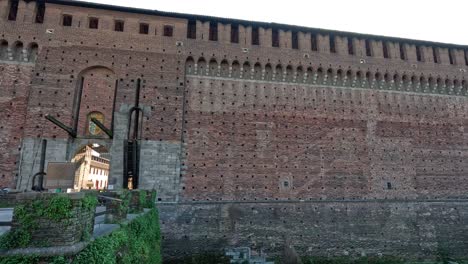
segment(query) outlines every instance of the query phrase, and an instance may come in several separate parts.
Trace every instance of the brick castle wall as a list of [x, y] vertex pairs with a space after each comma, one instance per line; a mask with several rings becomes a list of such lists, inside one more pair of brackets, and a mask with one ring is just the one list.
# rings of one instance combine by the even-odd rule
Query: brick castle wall
[[[220, 245], [241, 246], [247, 244], [253, 248], [276, 252], [282, 237], [294, 236], [301, 253], [316, 253], [318, 241], [337, 254], [343, 250], [352, 251], [349, 241], [328, 235], [340, 226], [358, 225], [361, 221], [351, 215], [368, 212], [369, 225], [385, 226], [385, 216], [390, 215], [392, 223], [405, 225], [412, 235], [406, 236], [403, 228], [384, 231], [383, 237], [392, 242], [379, 244], [375, 234], [360, 233], [359, 238], [370, 242], [360, 248], [367, 252], [393, 252], [398, 249], [393, 234], [405, 237], [409, 255], [428, 249], [432, 252], [447, 241], [445, 234], [462, 230], [444, 222], [446, 212], [457, 212], [457, 222], [466, 222], [465, 198], [467, 161], [465, 126], [466, 122], [467, 68], [466, 47], [462, 46], [269, 24], [82, 4], [47, 1], [44, 23], [35, 23], [36, 1], [19, 1], [17, 21], [8, 21], [9, 0], [0, 3], [1, 108], [4, 121], [1, 127], [1, 185], [29, 189], [32, 175], [37, 172], [40, 139], [48, 139], [50, 148], [46, 161], [69, 161], [80, 146], [97, 142], [109, 148], [111, 155], [111, 176], [117, 179], [117, 187], [122, 186], [123, 143], [128, 133], [128, 111], [134, 104], [137, 78], [142, 80], [140, 103], [144, 111], [142, 130], [141, 181], [142, 188], [156, 188], [160, 197], [167, 249], [175, 248], [183, 242], [182, 232], [190, 237], [218, 240], [219, 236], [226, 237]], [[319, 220], [321, 215], [312, 209], [319, 200], [334, 210], [352, 202], [350, 218], [335, 217], [331, 226], [303, 219], [304, 227], [293, 221], [301, 221], [294, 209], [301, 208]], [[221, 224], [212, 226], [217, 232], [203, 233], [205, 212], [215, 224], [225, 220], [225, 202], [240, 203], [243, 229], [228, 232]], [[103, 113], [105, 126], [114, 127], [114, 139], [102, 135], [92, 138], [86, 131], [88, 114], [97, 111]], [[285, 209], [284, 223], [276, 222], [268, 226], [282, 230], [270, 239], [257, 219], [270, 217], [266, 202]], [[78, 125], [78, 138], [70, 139], [68, 134], [45, 119], [47, 113], [69, 126]], [[324, 226], [320, 240], [299, 230]], [[196, 20], [195, 39], [187, 38], [187, 26], [191, 19]], [[210, 40], [210, 20], [217, 20], [217, 41]], [[385, 201], [392, 201], [398, 208], [407, 208], [415, 214], [407, 216], [399, 209], [395, 212]], [[231, 25], [239, 26], [238, 44], [231, 41]], [[279, 47], [273, 47], [271, 39], [275, 30], [279, 30]], [[115, 20], [124, 21], [124, 32], [114, 31]], [[89, 29], [90, 18], [99, 18], [98, 29]], [[183, 249], [188, 253], [205, 244], [193, 243]], [[63, 26], [63, 15], [73, 16], [71, 26]], [[259, 28], [258, 45], [252, 45], [253, 30]], [[242, 203], [258, 204], [259, 211], [245, 209]], [[139, 34], [140, 23], [148, 24], [148, 34]], [[423, 245], [426, 237], [436, 237], [429, 247]], [[186, 217], [193, 219], [189, 226], [181, 224]], [[330, 35], [334, 39], [335, 53], [330, 48]], [[292, 34], [298, 32], [298, 44], [293, 43]], [[434, 61], [432, 49], [437, 49], [438, 62]], [[357, 229], [353, 229], [345, 236], [353, 238]], [[190, 208], [202, 202], [199, 212]], [[247, 241], [244, 231], [255, 234]], [[349, 54], [349, 38], [352, 42], [353, 54]], [[417, 231], [421, 224], [430, 231]], [[459, 199], [462, 206], [454, 205], [453, 199]], [[423, 221], [419, 219], [429, 213], [433, 215]], [[339, 250], [331, 246], [335, 242], [341, 246]], [[168, 36], [167, 29], [172, 28], [172, 36]], [[432, 200], [439, 201], [434, 210]], [[418, 59], [416, 48], [422, 57]]]

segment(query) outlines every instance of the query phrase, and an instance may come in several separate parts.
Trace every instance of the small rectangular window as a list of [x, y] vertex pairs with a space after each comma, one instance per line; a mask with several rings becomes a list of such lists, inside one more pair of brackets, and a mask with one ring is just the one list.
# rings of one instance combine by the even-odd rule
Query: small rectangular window
[[353, 40], [351, 37], [349, 37], [347, 38], [348, 46], [348, 54], [351, 55], [355, 55], [355, 52]]
[[99, 19], [94, 17], [90, 17], [89, 20], [89, 28], [92, 29], [98, 29], [99, 23]]
[[421, 46], [417, 45], [416, 46], [416, 55], [417, 61], [422, 62], [423, 60], [422, 51]]
[[272, 47], [279, 47], [280, 45], [279, 34], [279, 30], [277, 29], [272, 29]]
[[453, 49], [448, 49], [448, 53], [449, 59], [450, 64], [452, 65], [456, 64], [456, 61], [454, 51]]
[[187, 26], [187, 38], [190, 39], [196, 39], [196, 20], [189, 20]]
[[218, 23], [216, 22], [210, 22], [209, 25], [209, 40], [213, 41], [217, 41], [218, 39]]
[[316, 34], [311, 34], [311, 50], [314, 51], [318, 51], [318, 39]]
[[8, 20], [12, 21], [16, 21], [18, 10], [18, 8], [19, 0], [10, 0], [10, 3], [8, 16]]
[[293, 31], [291, 37], [292, 45], [292, 49], [299, 49], [299, 45], [298, 32]]
[[399, 47], [400, 59], [403, 60], [407, 60], [406, 49], [405, 44], [403, 43], [399, 43]]
[[231, 27], [231, 43], [239, 43], [239, 25], [235, 24], [232, 24]]
[[390, 189], [388, 190], [392, 189], [392, 184], [389, 182], [387, 182], [387, 189]]
[[124, 30], [124, 21], [120, 20], [116, 20], [115, 22], [114, 20], [114, 30], [117, 32], [123, 32]]
[[439, 50], [437, 47], [433, 47], [432, 49], [433, 53], [433, 57], [434, 63], [440, 63], [440, 59]]
[[38, 0], [36, 3], [36, 13], [35, 22], [38, 23], [42, 24], [44, 21], [46, 5], [45, 7], [45, 1], [43, 0]]
[[389, 45], [388, 47], [389, 43], [384, 41], [382, 42], [383, 56], [383, 57], [387, 59], [390, 58], [389, 49]]
[[252, 41], [252, 45], [258, 45], [260, 44], [259, 37], [259, 28], [257, 27], [252, 27], [252, 35], [251, 33]]
[[149, 34], [149, 24], [145, 23], [140, 23], [139, 29], [139, 33], [142, 34]]
[[172, 37], [173, 35], [173, 30], [174, 32], [173, 26], [167, 25], [165, 25], [163, 29], [163, 35], [167, 37]]
[[63, 15], [62, 20], [62, 25], [68, 27], [72, 26], [73, 17], [70, 15], [65, 15], [67, 14]]
[[330, 52], [332, 53], [336, 53], [336, 45], [335, 36], [331, 35], [329, 37]]
[[371, 44], [371, 40], [367, 39], [366, 38], [365, 43], [366, 56], [373, 56], [372, 48]]

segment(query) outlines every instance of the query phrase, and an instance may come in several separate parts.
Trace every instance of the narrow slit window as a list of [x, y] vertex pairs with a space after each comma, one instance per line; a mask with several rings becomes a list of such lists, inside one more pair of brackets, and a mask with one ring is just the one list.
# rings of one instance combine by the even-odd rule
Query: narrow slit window
[[239, 25], [235, 24], [232, 24], [231, 27], [231, 43], [239, 43]]
[[114, 24], [114, 30], [118, 32], [123, 32], [124, 30], [124, 21], [120, 20], [116, 20]]
[[437, 47], [434, 47], [432, 48], [433, 52], [433, 57], [434, 63], [440, 63], [440, 59], [439, 50]]
[[311, 50], [314, 51], [318, 51], [318, 39], [316, 34], [311, 34]]
[[336, 53], [336, 45], [335, 36], [331, 35], [329, 36], [329, 40], [330, 52], [332, 53]]
[[293, 31], [291, 37], [292, 45], [292, 49], [299, 49], [299, 43], [298, 36], [298, 32]]
[[73, 17], [70, 15], [63, 15], [62, 20], [62, 25], [67, 27], [71, 27], [72, 25]]
[[383, 57], [387, 59], [390, 58], [389, 49], [389, 43], [384, 41], [382, 42], [383, 56]]
[[351, 55], [355, 55], [355, 52], [353, 40], [351, 37], [349, 37], [347, 38], [348, 48], [348, 54]]
[[280, 46], [279, 35], [279, 30], [277, 29], [272, 29], [272, 47], [278, 47]]
[[196, 20], [189, 20], [187, 26], [187, 38], [190, 39], [196, 39]]
[[140, 23], [139, 33], [142, 34], [149, 34], [149, 24], [145, 23]]
[[98, 29], [99, 23], [99, 19], [94, 17], [90, 17], [89, 20], [89, 28], [92, 29]]
[[387, 189], [390, 189], [388, 190], [392, 189], [392, 185], [391, 182], [387, 182]]
[[216, 22], [210, 22], [209, 25], [209, 40], [213, 41], [217, 41], [218, 39], [218, 23]]
[[422, 52], [421, 47], [422, 46], [417, 45], [416, 48], [416, 57], [418, 62], [422, 62], [423, 60]]
[[35, 22], [41, 24], [44, 22], [45, 12], [46, 7], [45, 5], [45, 1], [43, 0], [38, 0], [36, 3], [36, 13]]
[[16, 21], [18, 10], [18, 8], [19, 0], [10, 0], [10, 3], [8, 16], [8, 20], [12, 21]]
[[173, 26], [167, 25], [165, 25], [163, 29], [163, 35], [167, 37], [172, 37], [173, 35]]
[[258, 45], [260, 44], [259, 37], [259, 28], [257, 27], [252, 27], [252, 35], [251, 33], [252, 41], [252, 45]]
[[406, 51], [405, 44], [401, 43], [399, 43], [399, 47], [400, 59], [403, 60], [407, 60]]
[[468, 50], [465, 49], [464, 52], [465, 65], [468, 66]]
[[449, 61], [451, 65], [457, 64], [456, 63], [455, 58], [454, 51], [453, 49], [449, 49], [448, 51]]
[[369, 57], [373, 56], [372, 48], [371, 44], [371, 40], [367, 39], [365, 41], [366, 56], [370, 56]]

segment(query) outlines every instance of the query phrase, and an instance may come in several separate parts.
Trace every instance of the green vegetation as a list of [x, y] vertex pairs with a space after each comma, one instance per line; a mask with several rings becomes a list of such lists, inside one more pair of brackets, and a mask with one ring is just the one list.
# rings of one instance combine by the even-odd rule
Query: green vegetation
[[[67, 196], [58, 195], [51, 198], [45, 198], [33, 201], [26, 204], [17, 205], [14, 209], [14, 216], [17, 220], [19, 224], [19, 228], [9, 232], [1, 237], [0, 238], [0, 249], [8, 249], [25, 247], [30, 246], [31, 235], [33, 230], [37, 227], [36, 219], [48, 219], [55, 222], [61, 222], [67, 225], [67, 221], [74, 216], [73, 204], [71, 199]], [[94, 210], [97, 203], [96, 197], [91, 195], [87, 195], [82, 200], [81, 206], [87, 210]], [[32, 245], [35, 246], [45, 246], [43, 245]]]
[[[97, 239], [93, 241], [82, 251], [77, 255], [73, 257], [69, 257], [59, 256], [48, 258], [33, 256], [0, 257], [0, 264], [15, 264], [19, 263], [26, 264], [40, 263], [59, 264], [86, 264], [90, 263], [105, 264], [111, 264], [115, 263], [124, 264], [138, 263], [143, 264], [147, 263], [156, 264], [162, 263], [160, 248], [160, 230], [158, 213], [154, 203], [146, 199], [147, 194], [144, 190], [134, 195], [139, 195], [139, 202], [142, 207], [151, 208], [149, 212], [140, 216], [128, 223], [121, 224], [120, 228], [108, 235]], [[6, 249], [17, 247], [19, 246], [24, 247], [29, 246], [30, 232], [35, 226], [35, 220], [39, 217], [46, 217], [52, 221], [61, 221], [65, 220], [73, 215], [73, 205], [71, 200], [66, 196], [54, 196], [53, 198], [38, 200], [26, 205], [20, 205], [15, 208], [15, 215], [19, 220], [21, 224], [20, 232], [10, 232], [5, 236], [1, 238], [1, 244]], [[97, 204], [96, 195], [88, 194], [81, 201], [81, 207], [87, 210], [93, 210]], [[122, 211], [128, 210], [131, 197], [131, 193], [125, 191], [119, 196], [126, 203], [121, 207]], [[155, 192], [151, 192], [151, 197], [154, 202]], [[87, 234], [89, 239], [91, 234]], [[195, 262], [198, 263], [207, 263], [205, 262]]]
[[81, 264], [95, 263], [104, 264], [123, 263], [127, 264], [134, 263], [152, 263], [156, 264], [161, 263], [160, 242], [160, 235], [158, 215], [157, 211], [154, 207], [148, 213], [137, 218], [128, 224], [121, 225], [121, 228], [106, 236], [97, 239], [91, 243], [80, 253], [75, 257], [72, 263]]

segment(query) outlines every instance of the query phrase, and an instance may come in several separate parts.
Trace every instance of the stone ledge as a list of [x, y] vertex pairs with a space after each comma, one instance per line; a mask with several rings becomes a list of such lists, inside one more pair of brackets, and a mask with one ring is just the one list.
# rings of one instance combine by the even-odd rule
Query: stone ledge
[[445, 203], [449, 202], [456, 203], [468, 203], [468, 198], [466, 199], [371, 199], [365, 200], [361, 199], [351, 200], [337, 200], [333, 199], [327, 200], [320, 200], [316, 199], [312, 200], [251, 200], [240, 201], [236, 200], [212, 200], [206, 201], [201, 200], [191, 201], [158, 201], [158, 206], [190, 205], [230, 204], [278, 204], [301, 203]]
[[34, 255], [44, 257], [48, 257], [61, 255], [65, 256], [74, 255], [78, 253], [84, 249], [91, 241], [87, 242], [80, 242], [73, 245], [67, 246], [46, 247], [44, 248], [22, 248], [18, 249], [4, 250], [0, 251], [0, 256], [27, 256]]

